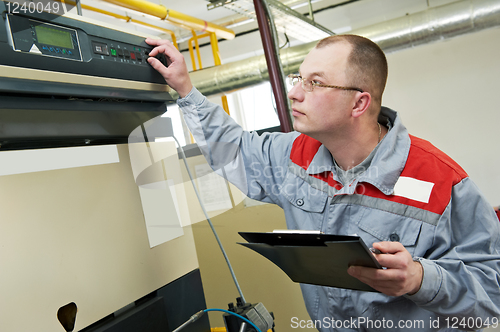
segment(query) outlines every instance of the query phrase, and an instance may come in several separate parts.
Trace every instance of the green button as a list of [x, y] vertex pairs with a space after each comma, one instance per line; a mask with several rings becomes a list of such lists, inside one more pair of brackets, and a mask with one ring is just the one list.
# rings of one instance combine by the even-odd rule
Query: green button
[[111, 48], [110, 51], [111, 51], [111, 55], [113, 56], [117, 56], [117, 51], [116, 50]]
[[64, 48], [62, 51], [63, 54], [66, 54], [66, 50]]

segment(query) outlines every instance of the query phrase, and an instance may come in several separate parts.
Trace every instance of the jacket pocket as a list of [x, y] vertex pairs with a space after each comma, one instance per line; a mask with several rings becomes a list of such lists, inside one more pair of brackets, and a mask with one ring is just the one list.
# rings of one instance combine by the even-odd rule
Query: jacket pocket
[[409, 252], [413, 254], [415, 247], [421, 231], [422, 221], [380, 210], [371, 209], [367, 208], [361, 219], [358, 222], [359, 229], [366, 233], [365, 236], [362, 236], [369, 247], [373, 242], [386, 241], [390, 241], [399, 242], [404, 245]]
[[283, 183], [281, 190], [281, 194], [295, 207], [301, 210], [308, 212], [320, 213], [324, 211], [327, 203], [328, 195], [327, 193], [315, 188], [301, 178], [293, 174], [288, 173]]

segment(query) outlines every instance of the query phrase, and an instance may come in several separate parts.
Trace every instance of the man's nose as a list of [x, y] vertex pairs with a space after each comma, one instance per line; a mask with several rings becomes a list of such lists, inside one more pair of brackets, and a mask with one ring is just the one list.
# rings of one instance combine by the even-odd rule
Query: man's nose
[[288, 93], [288, 98], [292, 100], [299, 100], [299, 101], [303, 99], [304, 91], [301, 86], [300, 82], [296, 84], [292, 87], [292, 88]]

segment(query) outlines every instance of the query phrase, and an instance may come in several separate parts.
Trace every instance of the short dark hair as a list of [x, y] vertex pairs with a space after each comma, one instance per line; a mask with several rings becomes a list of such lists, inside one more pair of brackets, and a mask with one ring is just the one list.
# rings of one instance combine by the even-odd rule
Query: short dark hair
[[361, 36], [348, 34], [346, 35], [336, 35], [327, 37], [321, 40], [317, 43], [316, 48], [322, 48], [338, 42], [346, 42], [350, 44], [352, 48], [348, 58], [347, 77], [349, 81], [346, 84], [357, 87], [369, 92], [377, 105], [381, 105], [382, 95], [385, 89], [388, 73], [388, 69], [387, 60], [384, 53], [377, 44], [367, 38]]

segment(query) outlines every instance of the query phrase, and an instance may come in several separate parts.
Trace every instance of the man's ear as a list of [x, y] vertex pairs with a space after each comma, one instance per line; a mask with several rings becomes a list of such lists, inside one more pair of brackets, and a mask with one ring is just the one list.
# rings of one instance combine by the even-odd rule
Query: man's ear
[[362, 115], [366, 111], [367, 111], [371, 103], [371, 97], [370, 93], [366, 92], [357, 92], [352, 111], [352, 116], [354, 117], [358, 117]]

